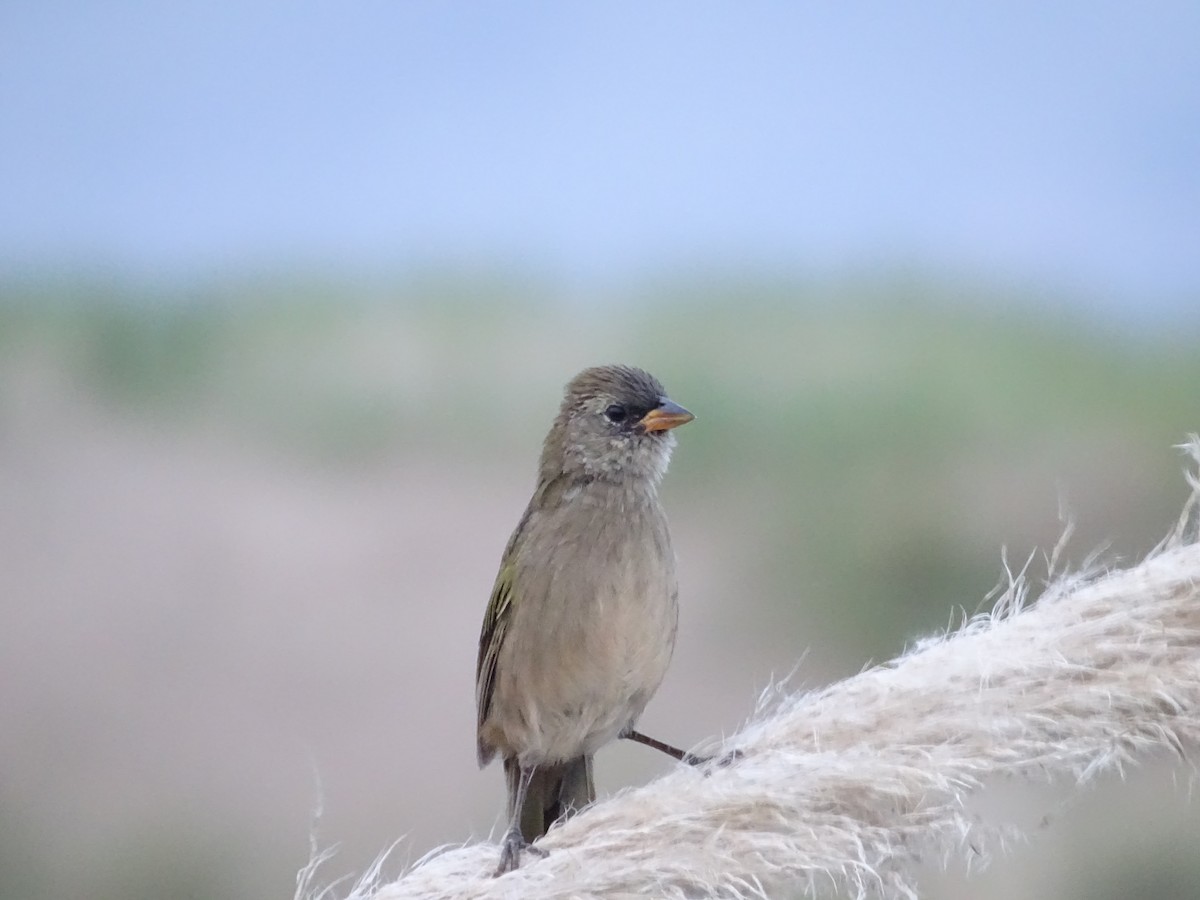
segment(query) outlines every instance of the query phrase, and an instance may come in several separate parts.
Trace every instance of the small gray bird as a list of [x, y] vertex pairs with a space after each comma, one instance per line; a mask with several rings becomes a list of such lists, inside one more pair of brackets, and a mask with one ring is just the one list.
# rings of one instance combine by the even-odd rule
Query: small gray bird
[[632, 729], [661, 682], [673, 651], [677, 625], [677, 584], [667, 519], [656, 493], [676, 441], [671, 430], [692, 420], [694, 415], [668, 398], [661, 384], [647, 372], [627, 366], [605, 366], [584, 370], [567, 385], [563, 403], [543, 446], [536, 489], [505, 550], [482, 625], [476, 675], [478, 760], [482, 769], [499, 753], [507, 776], [509, 822], [496, 875], [517, 868], [524, 848], [544, 855], [529, 845], [556, 821], [595, 799], [591, 759], [598, 748], [620, 736], [640, 741], [682, 759], [686, 755]]

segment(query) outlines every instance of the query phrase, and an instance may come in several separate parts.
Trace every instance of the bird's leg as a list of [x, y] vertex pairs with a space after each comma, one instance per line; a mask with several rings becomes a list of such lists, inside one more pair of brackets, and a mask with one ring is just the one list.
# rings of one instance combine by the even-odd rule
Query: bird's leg
[[741, 751], [734, 751], [719, 758], [712, 756], [697, 756], [631, 729], [621, 736], [665, 753], [683, 763], [694, 766], [702, 765], [716, 760], [719, 766], [727, 766], [741, 757]]
[[645, 745], [669, 755], [678, 761], [690, 764], [695, 764], [702, 761], [675, 747], [631, 729], [621, 736]]
[[515, 795], [511, 797], [510, 819], [509, 826], [502, 841], [502, 852], [495, 876], [499, 876], [518, 868], [522, 851], [527, 850], [543, 858], [547, 855], [546, 851], [534, 847], [524, 839], [520, 826], [522, 813], [530, 783], [536, 770], [536, 766], [520, 766], [516, 758], [505, 761], [518, 768]]

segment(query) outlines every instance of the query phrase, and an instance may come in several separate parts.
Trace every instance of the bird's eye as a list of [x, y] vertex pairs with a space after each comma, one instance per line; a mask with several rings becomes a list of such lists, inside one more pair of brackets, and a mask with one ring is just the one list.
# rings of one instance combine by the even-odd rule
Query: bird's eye
[[624, 421], [627, 416], [627, 411], [624, 406], [617, 404], [612, 404], [605, 411], [605, 416], [613, 423], [618, 424]]

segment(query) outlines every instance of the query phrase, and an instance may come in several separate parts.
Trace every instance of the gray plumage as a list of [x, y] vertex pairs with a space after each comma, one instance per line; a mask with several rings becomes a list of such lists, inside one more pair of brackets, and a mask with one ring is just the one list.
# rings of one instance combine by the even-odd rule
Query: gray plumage
[[508, 780], [510, 828], [499, 872], [516, 867], [524, 844], [543, 834], [554, 820], [594, 800], [591, 757], [599, 747], [630, 731], [664, 677], [673, 650], [677, 623], [677, 582], [667, 520], [656, 491], [676, 442], [670, 429], [691, 420], [692, 415], [668, 399], [659, 381], [640, 369], [612, 366], [585, 370], [568, 384], [561, 408], [546, 439], [540, 462], [537, 488], [505, 550], [482, 628], [477, 669], [478, 756], [481, 767], [500, 754]]

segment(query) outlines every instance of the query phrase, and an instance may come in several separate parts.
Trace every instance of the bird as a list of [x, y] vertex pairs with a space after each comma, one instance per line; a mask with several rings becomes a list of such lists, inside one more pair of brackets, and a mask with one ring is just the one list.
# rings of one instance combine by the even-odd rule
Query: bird
[[624, 364], [588, 368], [570, 380], [541, 452], [535, 491], [505, 548], [482, 623], [476, 670], [477, 748], [480, 769], [501, 756], [507, 785], [507, 825], [496, 876], [518, 868], [523, 850], [544, 857], [545, 851], [531, 845], [555, 822], [594, 801], [593, 756], [601, 746], [624, 736], [691, 762], [687, 754], [635, 731], [634, 725], [662, 681], [674, 649], [678, 619], [678, 584], [668, 522], [657, 492], [676, 443], [674, 429], [695, 419], [692, 413], [669, 398], [661, 383], [647, 372]]

